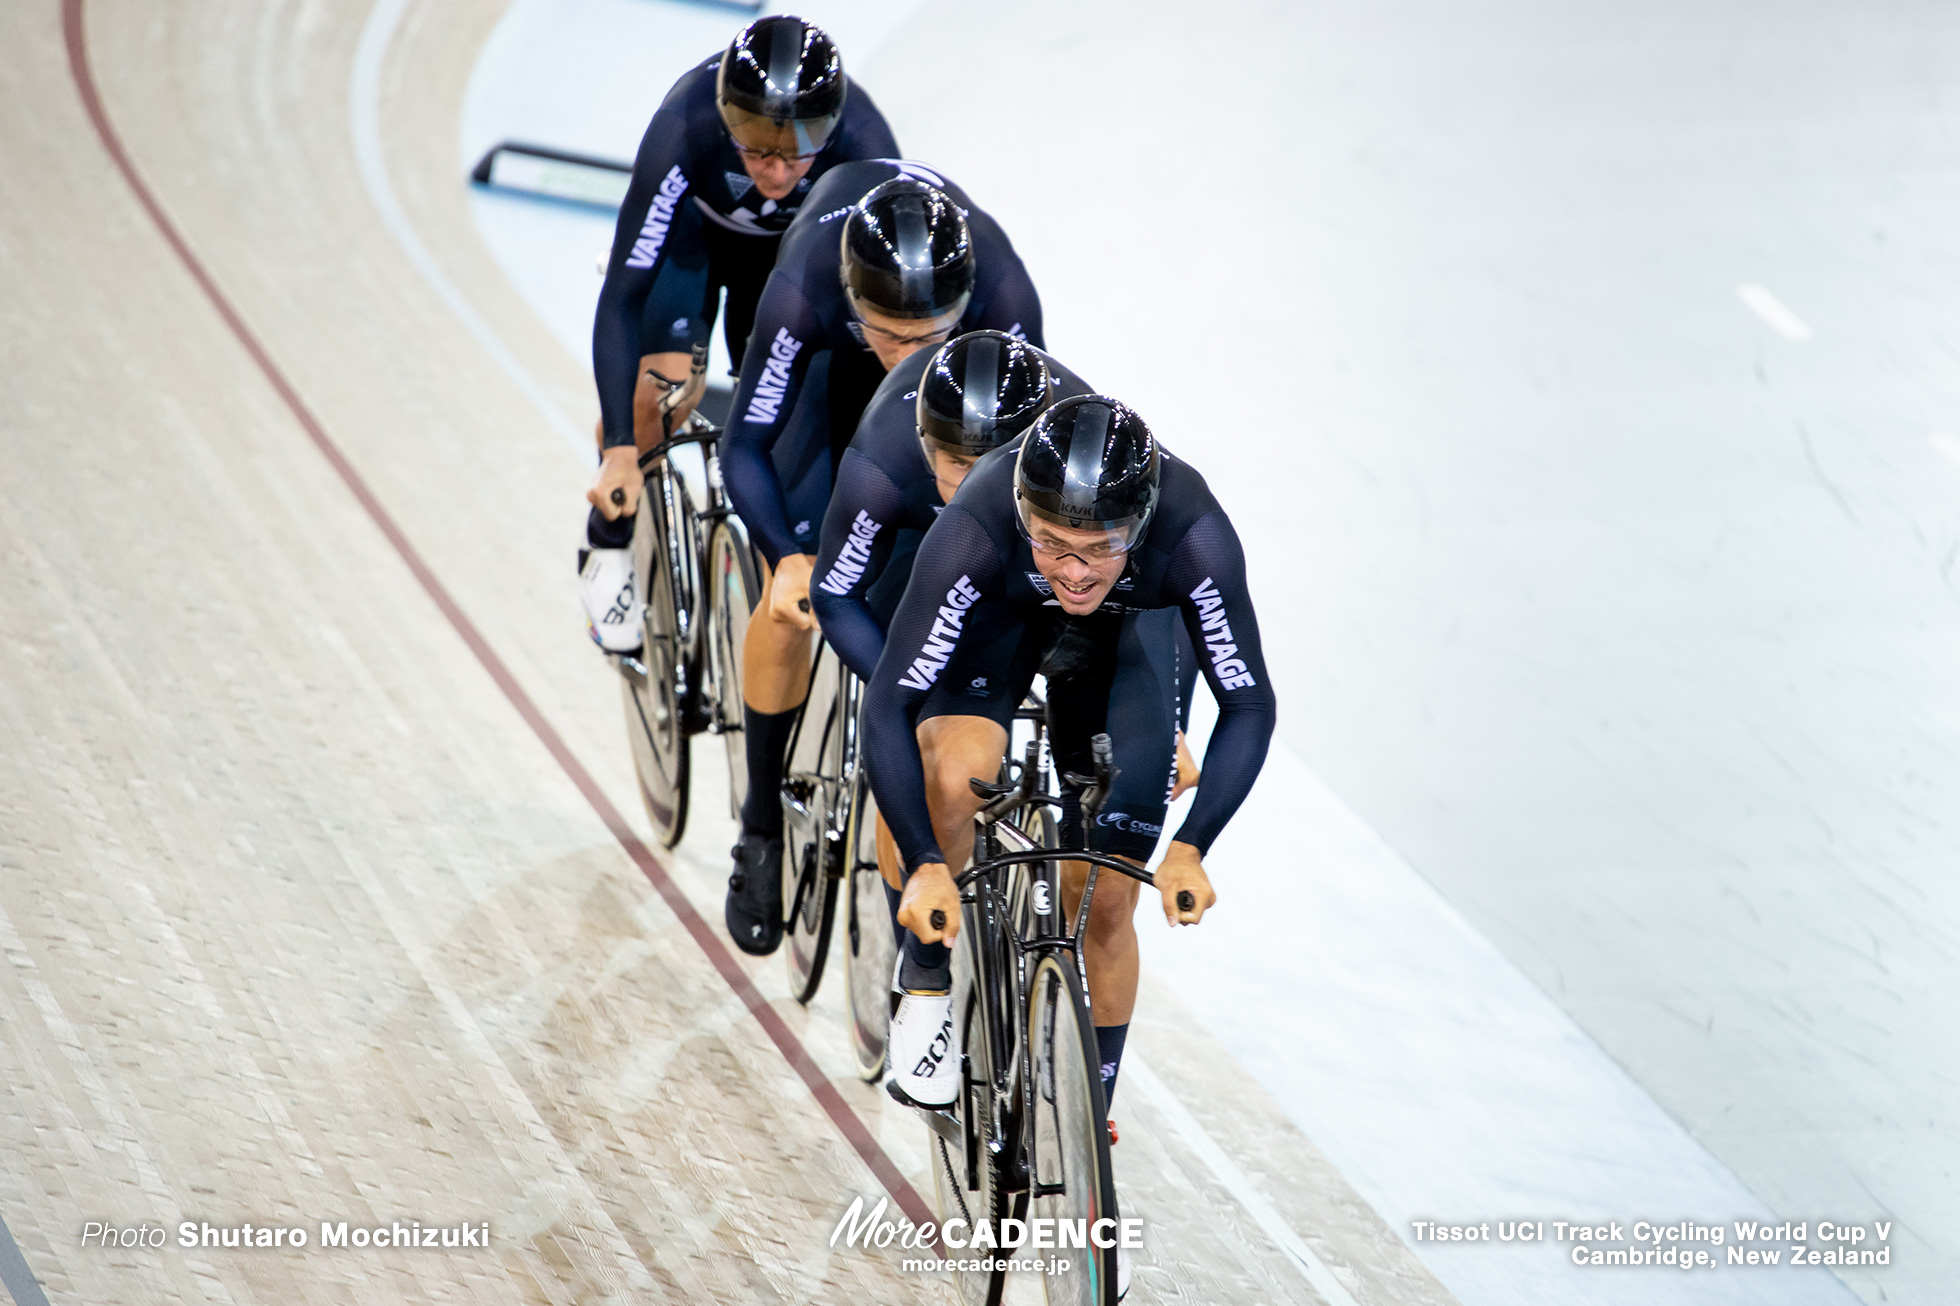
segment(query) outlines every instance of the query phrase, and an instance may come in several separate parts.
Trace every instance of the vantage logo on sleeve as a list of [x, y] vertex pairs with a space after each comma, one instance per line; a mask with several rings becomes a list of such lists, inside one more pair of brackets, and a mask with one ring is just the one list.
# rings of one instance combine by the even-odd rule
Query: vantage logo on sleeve
[[962, 575], [946, 593], [945, 600], [919, 655], [899, 681], [906, 687], [922, 691], [930, 689], [950, 659], [962, 631], [964, 614], [981, 596], [967, 575]]
[[750, 423], [771, 424], [777, 420], [788, 383], [791, 365], [804, 343], [780, 327], [769, 347], [769, 355], [743, 418]]
[[1222, 599], [1211, 578], [1207, 577], [1190, 595], [1200, 611], [1205, 643], [1212, 659], [1214, 672], [1222, 689], [1229, 690], [1253, 687], [1256, 683], [1243, 660], [1236, 657], [1238, 649], [1232, 635]]
[[881, 528], [881, 524], [861, 509], [851, 525], [851, 532], [833, 565], [819, 583], [819, 588], [838, 596], [846, 596], [861, 578], [870, 561], [870, 549]]
[[625, 261], [626, 266], [640, 269], [651, 268], [657, 259], [673, 221], [675, 207], [687, 189], [688, 183], [679, 166], [675, 165], [661, 182], [649, 210], [640, 235], [636, 240], [632, 252]]

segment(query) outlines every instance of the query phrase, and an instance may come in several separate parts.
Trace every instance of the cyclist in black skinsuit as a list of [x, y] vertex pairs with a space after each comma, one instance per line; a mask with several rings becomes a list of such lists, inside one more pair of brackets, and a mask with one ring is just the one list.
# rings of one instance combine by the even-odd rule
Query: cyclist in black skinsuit
[[633, 596], [629, 543], [640, 484], [634, 452], [636, 431], [645, 447], [658, 439], [663, 414], [671, 428], [686, 418], [703, 390], [706, 352], [722, 288], [728, 290], [723, 332], [732, 361], [740, 368], [759, 297], [787, 228], [821, 177], [841, 162], [897, 155], [892, 132], [868, 95], [845, 76], [836, 49], [824, 32], [794, 17], [773, 15], [748, 24], [723, 51], [680, 77], [647, 126], [619, 215], [614, 242], [594, 321], [593, 358], [601, 409], [602, 469], [588, 496], [593, 504], [580, 585], [593, 638], [609, 651], [627, 652], [639, 646], [641, 621]]
[[[977, 331], [930, 352], [922, 351], [894, 367], [873, 397], [841, 462], [825, 517], [810, 596], [825, 639], [854, 672], [869, 682], [884, 646], [886, 628], [904, 590], [917, 544], [978, 458], [1017, 437], [1053, 400], [1091, 393], [1093, 388], [1051, 356], [999, 332]], [[1019, 700], [1004, 679], [996, 693], [977, 692], [971, 684], [960, 706], [967, 728], [938, 733], [932, 765], [971, 775], [985, 775], [996, 765]], [[1144, 628], [1122, 647], [1144, 660], [1137, 671], [1153, 684], [1176, 684], [1178, 709], [1187, 706], [1197, 673], [1190, 644], [1170, 610], [1129, 616]], [[898, 884], [898, 856], [881, 819], [878, 857], [891, 885]], [[1177, 794], [1197, 780], [1179, 736]], [[952, 816], [935, 812], [936, 822], [970, 817], [977, 799]]]
[[988, 327], [1041, 344], [1041, 307], [1034, 287], [1005, 233], [952, 182], [915, 162], [881, 160], [841, 165], [819, 183], [787, 235], [762, 297], [721, 452], [721, 470], [729, 495], [765, 564], [765, 591], [748, 624], [743, 653], [744, 734], [749, 779], [724, 915], [731, 938], [744, 952], [771, 953], [781, 938], [781, 778], [787, 741], [808, 686], [811, 568], [836, 465], [887, 368], [962, 331]]
[[[952, 796], [968, 777], [925, 762], [941, 720], [964, 713], [963, 699], [976, 678], [1025, 688], [1062, 613], [1063, 650], [1050, 654], [1050, 701], [1078, 715], [1051, 735], [1057, 772], [1090, 772], [1086, 741], [1099, 728], [1111, 734], [1122, 775], [1098, 822], [1099, 848], [1142, 861], [1156, 845], [1165, 807], [1166, 689], [1114, 693], [1127, 612], [1180, 610], [1219, 709], [1195, 802], [1156, 873], [1167, 919], [1194, 924], [1215, 899], [1200, 859], [1247, 794], [1262, 765], [1276, 717], [1236, 532], [1197, 471], [1160, 450], [1139, 417], [1117, 401], [1089, 395], [1059, 402], [1037, 420], [1021, 443], [982, 458], [924, 538], [865, 699], [865, 748], [873, 788], [906, 866], [901, 1004], [889, 1036], [893, 1094], [921, 1106], [952, 1100], [960, 1061], [951, 1014], [949, 957], [942, 942], [958, 931], [961, 904], [948, 867], [963, 862], [973, 831], [934, 815], [960, 810]], [[1136, 988], [1135, 882], [1121, 877], [1098, 888], [1084, 947], [1106, 1085], [1112, 1091]], [[1081, 837], [1079, 805], [1064, 808], [1071, 839]], [[1193, 893], [1194, 909], [1178, 910], [1179, 891]], [[944, 930], [929, 924], [934, 909], [945, 912]]]

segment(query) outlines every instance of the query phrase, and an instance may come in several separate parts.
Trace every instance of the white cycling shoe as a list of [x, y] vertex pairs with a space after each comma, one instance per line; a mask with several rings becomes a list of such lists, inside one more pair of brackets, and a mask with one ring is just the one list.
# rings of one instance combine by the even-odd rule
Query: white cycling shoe
[[895, 1100], [909, 1106], [940, 1110], [953, 1106], [958, 1090], [960, 1055], [953, 1024], [953, 1002], [950, 994], [903, 993], [896, 1012], [890, 1020], [887, 1049], [887, 1091]]
[[636, 598], [633, 560], [631, 548], [585, 548], [580, 550], [579, 592], [588, 620], [588, 630], [595, 643], [607, 653], [632, 653], [642, 646], [646, 606]]

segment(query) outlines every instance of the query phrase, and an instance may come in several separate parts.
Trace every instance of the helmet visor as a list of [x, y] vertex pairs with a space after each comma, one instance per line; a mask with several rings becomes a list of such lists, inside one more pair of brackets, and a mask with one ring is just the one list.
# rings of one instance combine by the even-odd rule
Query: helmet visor
[[737, 149], [745, 154], [761, 156], [776, 155], [792, 163], [812, 158], [822, 150], [841, 118], [841, 113], [814, 118], [779, 119], [752, 112], [730, 103], [720, 105], [721, 115]]
[[1036, 505], [1017, 492], [1016, 501], [1016, 520], [1023, 537], [1035, 553], [1054, 560], [1072, 555], [1091, 565], [1124, 556], [1141, 544], [1152, 514], [1149, 510], [1139, 515], [1116, 520], [1101, 520], [1067, 517]]

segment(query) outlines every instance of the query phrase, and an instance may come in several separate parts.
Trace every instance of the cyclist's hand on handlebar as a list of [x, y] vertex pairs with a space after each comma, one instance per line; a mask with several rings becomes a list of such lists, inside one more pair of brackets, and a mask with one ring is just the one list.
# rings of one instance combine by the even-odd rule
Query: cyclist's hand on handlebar
[[899, 924], [909, 929], [925, 943], [950, 942], [959, 932], [961, 916], [960, 893], [949, 869], [944, 863], [927, 863], [915, 870], [906, 883], [897, 915]]
[[1160, 893], [1166, 918], [1171, 925], [1196, 924], [1217, 900], [1196, 848], [1180, 842], [1172, 842], [1165, 858], [1155, 873], [1155, 884]]
[[637, 514], [638, 502], [643, 484], [635, 446], [626, 444], [606, 448], [602, 453], [600, 466], [586, 497], [608, 521]]
[[785, 554], [779, 561], [774, 574], [771, 591], [771, 615], [776, 621], [790, 624], [801, 630], [815, 629], [816, 621], [810, 609], [809, 591], [814, 561], [813, 556], [801, 552]]

